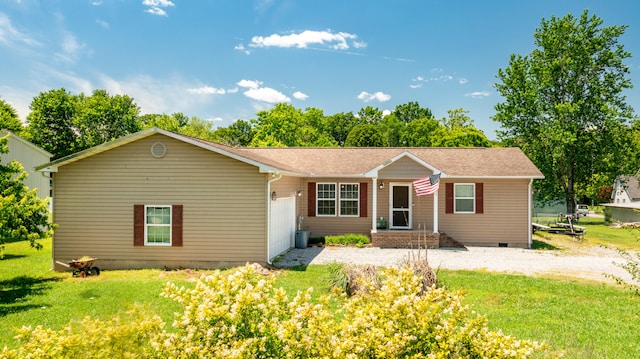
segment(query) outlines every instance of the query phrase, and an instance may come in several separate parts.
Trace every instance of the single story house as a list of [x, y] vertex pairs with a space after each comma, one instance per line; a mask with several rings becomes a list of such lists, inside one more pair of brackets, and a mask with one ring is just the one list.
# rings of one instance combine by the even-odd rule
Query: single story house
[[0, 129], [0, 138], [4, 137], [8, 135], [8, 154], [0, 154], [0, 163], [5, 165], [15, 160], [21, 163], [28, 176], [23, 183], [31, 189], [37, 189], [38, 195], [41, 199], [49, 198], [51, 193], [51, 179], [48, 173], [36, 171], [36, 167], [51, 160], [52, 154], [30, 142], [22, 138], [11, 131], [4, 129]]
[[[311, 237], [359, 232], [371, 236], [374, 245], [385, 247], [413, 246], [419, 236], [427, 238], [432, 246], [457, 242], [465, 245], [531, 247], [532, 182], [544, 176], [519, 148], [235, 148], [155, 128], [151, 128], [42, 165], [40, 170], [52, 173], [54, 202], [53, 219], [58, 224], [53, 243], [53, 262], [57, 269], [63, 269], [56, 261], [64, 262], [87, 255], [98, 258], [100, 268], [183, 267], [213, 268], [243, 264], [247, 262], [270, 263], [276, 256], [294, 246], [297, 230], [308, 231]], [[412, 181], [439, 174], [436, 193], [417, 197]]]

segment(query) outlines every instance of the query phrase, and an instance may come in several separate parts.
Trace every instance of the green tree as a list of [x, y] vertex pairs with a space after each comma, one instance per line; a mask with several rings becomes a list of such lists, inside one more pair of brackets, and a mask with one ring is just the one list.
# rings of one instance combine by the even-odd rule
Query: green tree
[[384, 116], [382, 111], [377, 108], [370, 106], [366, 106], [368, 107], [361, 108], [358, 113], [358, 117], [362, 119], [365, 123], [372, 124], [378, 124], [382, 120]]
[[387, 147], [389, 144], [387, 139], [378, 126], [368, 123], [364, 123], [354, 127], [349, 134], [345, 142], [345, 147]]
[[[41, 249], [41, 244], [37, 241], [52, 236], [54, 226], [49, 221], [48, 202], [39, 198], [36, 189], [30, 190], [23, 182], [27, 175], [20, 163], [15, 160], [5, 165], [0, 163], [0, 245], [12, 241], [28, 240], [33, 248]], [[8, 135], [0, 138], [0, 156], [8, 152]], [[4, 248], [0, 246], [0, 257]]]
[[576, 187], [587, 187], [595, 174], [602, 174], [610, 184], [617, 175], [637, 170], [628, 168], [627, 158], [633, 158], [630, 132], [626, 122], [632, 117], [632, 108], [626, 104], [623, 90], [632, 86], [628, 76], [629, 70], [623, 61], [631, 56], [618, 41], [627, 26], [612, 26], [604, 27], [601, 19], [585, 10], [578, 19], [570, 14], [562, 18], [552, 17], [548, 20], [543, 19], [534, 34], [535, 49], [528, 55], [511, 55], [508, 67], [498, 71], [496, 88], [506, 101], [495, 105], [496, 113], [493, 119], [503, 125], [497, 136], [507, 145], [520, 146], [545, 175], [545, 181], [536, 181], [536, 187], [545, 198], [564, 198], [568, 213], [575, 213]]
[[19, 135], [23, 129], [23, 126], [14, 108], [4, 100], [0, 98], [0, 129], [7, 129]]
[[257, 119], [252, 119], [251, 124], [255, 127], [255, 132], [250, 145], [255, 147], [310, 146], [331, 146], [336, 144], [327, 133], [323, 133], [313, 126], [310, 122], [318, 122], [318, 110], [314, 109], [308, 109], [304, 112], [289, 104], [283, 103], [278, 103], [270, 110], [257, 112]]
[[215, 130], [214, 135], [215, 141], [231, 146], [248, 146], [251, 142], [255, 132], [250, 123], [244, 120], [237, 120], [227, 127], [222, 127]]
[[140, 130], [140, 128], [137, 118], [140, 111], [139, 107], [135, 104], [132, 98], [126, 95], [119, 95], [111, 96], [104, 90], [94, 90], [91, 96], [86, 96], [81, 93], [78, 97], [78, 110], [74, 119], [74, 127], [79, 131], [78, 141], [75, 150], [81, 150], [101, 144]]
[[63, 88], [46, 92], [41, 92], [38, 96], [34, 98], [30, 106], [31, 111], [27, 117], [27, 127], [24, 133], [26, 138], [36, 145], [51, 153], [54, 159], [60, 158], [70, 154], [77, 150], [78, 130], [74, 123], [78, 105], [78, 101], [77, 96], [73, 95]]
[[344, 146], [347, 138], [354, 126], [364, 123], [363, 119], [355, 116], [351, 111], [346, 113], [338, 113], [331, 116], [326, 116], [324, 120], [325, 122], [324, 126], [326, 134], [327, 132], [339, 146]]
[[403, 142], [406, 146], [413, 147], [430, 147], [434, 146], [435, 136], [438, 129], [442, 127], [439, 122], [439, 121], [434, 118], [423, 118], [421, 119], [414, 120], [408, 123], [404, 136]]
[[408, 102], [407, 104], [397, 105], [395, 109], [392, 113], [395, 117], [395, 118], [404, 123], [407, 124], [415, 120], [433, 118], [433, 115], [430, 109], [421, 107], [418, 102]]

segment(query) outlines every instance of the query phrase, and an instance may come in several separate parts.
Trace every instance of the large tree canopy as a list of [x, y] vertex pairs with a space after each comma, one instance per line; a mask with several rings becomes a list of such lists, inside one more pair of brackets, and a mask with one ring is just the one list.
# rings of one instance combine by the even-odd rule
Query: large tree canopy
[[528, 55], [512, 55], [507, 68], [499, 70], [497, 77], [501, 81], [495, 85], [505, 101], [497, 104], [494, 120], [501, 123], [502, 129], [497, 136], [507, 144], [521, 147], [524, 151], [545, 175], [545, 180], [536, 182], [537, 191], [545, 198], [565, 198], [568, 213], [575, 213], [576, 189], [593, 185], [593, 181], [600, 181], [599, 185], [611, 184], [616, 176], [631, 171], [627, 166], [632, 157], [628, 121], [632, 116], [632, 108], [626, 104], [623, 90], [632, 86], [628, 76], [629, 70], [623, 61], [631, 56], [618, 41], [627, 26], [604, 26], [601, 19], [585, 10], [579, 18], [570, 15], [560, 18], [552, 17], [548, 20], [543, 19], [534, 36], [535, 49]]
[[19, 118], [14, 108], [4, 100], [0, 98], [0, 129], [6, 129], [10, 130], [15, 133], [19, 134], [23, 129], [22, 123]]
[[140, 127], [137, 119], [140, 109], [128, 95], [119, 95], [111, 96], [104, 90], [95, 90], [91, 96], [75, 95], [62, 88], [47, 92], [43, 92], [34, 98], [30, 106], [31, 112], [27, 118], [26, 137], [32, 142], [53, 154], [54, 160], [139, 130]]

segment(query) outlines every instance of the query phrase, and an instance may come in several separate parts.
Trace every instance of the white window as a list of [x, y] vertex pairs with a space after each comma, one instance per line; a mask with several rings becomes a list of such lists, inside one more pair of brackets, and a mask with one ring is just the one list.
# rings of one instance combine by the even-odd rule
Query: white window
[[[316, 202], [317, 216], [336, 216], [355, 217], [359, 216], [360, 196], [360, 187], [359, 183], [317, 183], [316, 192]], [[339, 192], [337, 189], [339, 186]]]
[[359, 216], [359, 183], [340, 183], [340, 194], [339, 198], [340, 202], [340, 216]]
[[171, 245], [171, 220], [172, 216], [171, 211], [172, 207], [169, 205], [145, 205], [145, 245]]
[[460, 184], [456, 183], [454, 189], [454, 213], [475, 213], [475, 184]]
[[336, 216], [336, 183], [317, 183], [317, 194], [316, 198], [317, 204], [317, 216]]

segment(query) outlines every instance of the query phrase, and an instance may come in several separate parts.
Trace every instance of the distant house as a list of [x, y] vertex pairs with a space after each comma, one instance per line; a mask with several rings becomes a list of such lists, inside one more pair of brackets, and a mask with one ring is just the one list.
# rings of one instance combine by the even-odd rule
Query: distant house
[[[409, 247], [420, 237], [427, 238], [431, 246], [449, 245], [453, 240], [464, 245], [527, 247], [531, 246], [532, 181], [544, 176], [518, 148], [235, 148], [153, 128], [41, 165], [40, 170], [53, 173], [54, 222], [58, 224], [53, 243], [53, 260], [63, 262], [86, 255], [98, 257], [102, 268], [180, 267], [222, 267], [250, 262], [267, 263], [294, 245], [298, 230], [308, 231], [311, 237], [359, 232], [371, 236], [374, 245], [382, 247]], [[414, 180], [438, 174], [438, 189], [429, 196], [417, 196], [413, 187]]]
[[9, 134], [8, 143], [8, 153], [0, 155], [0, 163], [7, 164], [15, 160], [21, 163], [28, 176], [23, 183], [30, 188], [38, 190], [38, 194], [40, 198], [44, 199], [50, 196], [51, 189], [49, 173], [40, 172], [35, 170], [35, 167], [51, 160], [52, 154], [44, 150], [30, 142], [20, 137], [11, 131], [4, 129], [0, 131], [0, 138]]
[[640, 187], [638, 177], [640, 177], [640, 170], [636, 176], [623, 176], [615, 180], [610, 203], [603, 204], [610, 213], [612, 221], [627, 222], [640, 222]]

